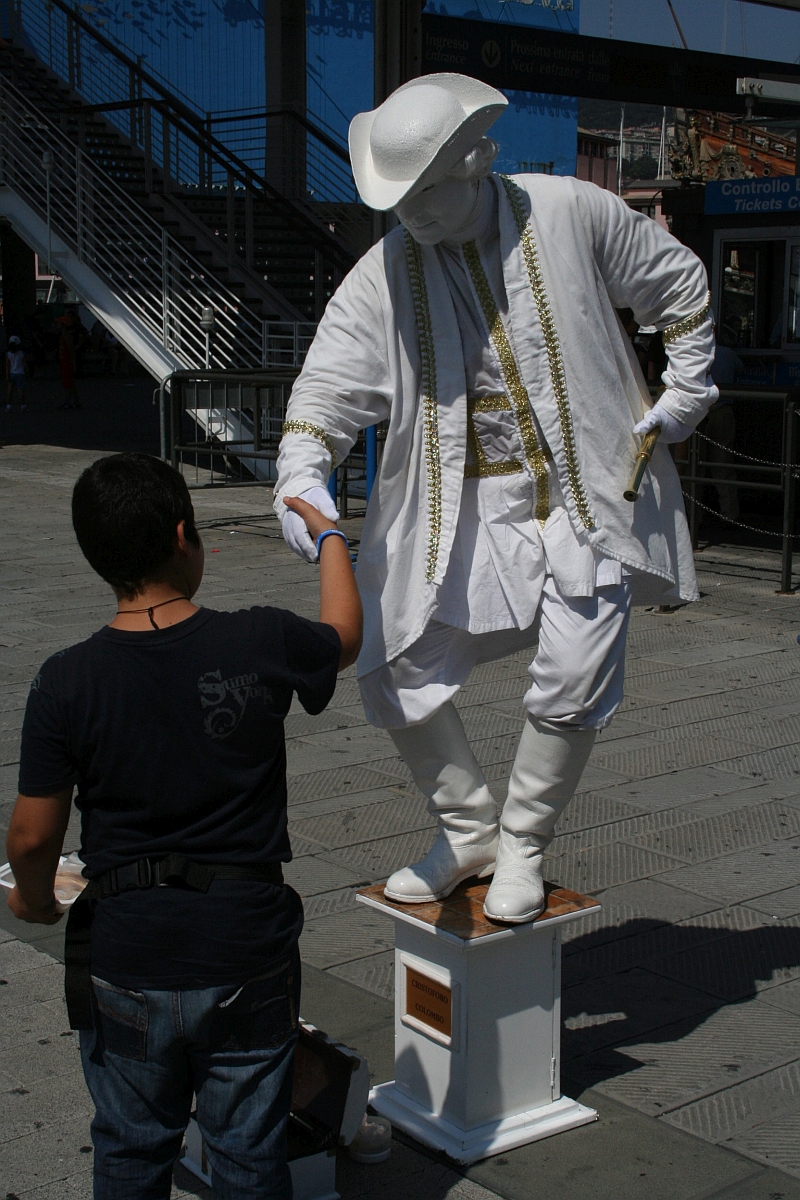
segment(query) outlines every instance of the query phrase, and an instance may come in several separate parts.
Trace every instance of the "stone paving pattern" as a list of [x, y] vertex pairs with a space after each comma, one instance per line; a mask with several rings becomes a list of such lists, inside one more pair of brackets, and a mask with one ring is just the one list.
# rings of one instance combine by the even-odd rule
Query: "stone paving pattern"
[[[562, 819], [546, 871], [554, 883], [600, 897], [602, 911], [567, 929], [563, 965], [563, 1070], [566, 1092], [590, 1088], [614, 1110], [642, 1116], [767, 1166], [785, 1189], [757, 1194], [794, 1196], [800, 1165], [800, 662], [797, 599], [777, 596], [778, 559], [772, 552], [715, 547], [698, 554], [702, 602], [668, 614], [636, 610], [630, 626], [626, 705], [598, 740], [579, 792]], [[342, 676], [330, 708], [317, 718], [295, 708], [287, 720], [291, 833], [295, 856], [286, 876], [304, 897], [307, 918], [300, 949], [307, 965], [385, 998], [393, 993], [392, 922], [354, 903], [355, 892], [426, 852], [435, 827], [388, 735], [365, 724], [352, 668]], [[0, 1040], [0, 1192], [46, 1200], [90, 1195], [90, 1111], [62, 1001], [61, 930], [21, 925], [5, 910], [0, 918]], [[45, 657], [110, 620], [114, 605], [78, 552], [69, 523], [69, 488], [92, 452], [18, 445], [0, 452], [2, 586], [0, 597], [0, 822], [5, 829], [15, 796], [19, 730], [30, 680]], [[224, 609], [269, 602], [316, 617], [317, 571], [294, 558], [283, 545], [266, 492], [194, 493], [208, 555], [201, 602]], [[527, 662], [521, 655], [477, 669], [456, 701], [496, 799], [502, 803], [520, 729]], [[487, 1200], [485, 1169], [472, 1169], [470, 1181], [400, 1143], [386, 1168], [344, 1168], [343, 1195]], [[174, 1195], [205, 1194], [179, 1171]], [[77, 826], [71, 823], [66, 849], [77, 846]], [[346, 526], [357, 539], [358, 520]]]

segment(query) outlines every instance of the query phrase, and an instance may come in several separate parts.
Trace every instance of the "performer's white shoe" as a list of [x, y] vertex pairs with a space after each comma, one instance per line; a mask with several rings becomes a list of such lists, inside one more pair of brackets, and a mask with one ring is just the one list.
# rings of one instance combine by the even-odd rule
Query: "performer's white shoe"
[[529, 717], [523, 730], [509, 783], [508, 796], [501, 815], [501, 828], [495, 873], [484, 903], [484, 914], [491, 919], [512, 923], [532, 921], [543, 911], [545, 902], [542, 874], [543, 853], [552, 840], [556, 821], [576, 790], [596, 737], [596, 730], [559, 727]]
[[450, 894], [458, 884], [473, 876], [483, 878], [493, 873], [498, 842], [497, 823], [482, 826], [489, 831], [487, 835], [476, 840], [460, 844], [446, 828], [440, 828], [434, 846], [419, 863], [400, 869], [391, 876], [385, 887], [385, 898], [407, 903], [422, 903], [444, 898]]
[[543, 854], [527, 835], [515, 835], [501, 828], [494, 877], [484, 903], [484, 913], [491, 919], [512, 923], [532, 922], [545, 908], [545, 899], [542, 871]]
[[485, 877], [493, 871], [499, 831], [496, 806], [477, 762], [469, 746], [461, 720], [453, 704], [447, 701], [427, 722], [388, 732], [411, 771], [417, 785], [429, 801], [429, 811], [438, 817], [439, 834], [432, 848], [421, 862], [395, 872], [386, 883], [386, 898], [408, 903], [422, 903], [447, 897], [459, 883], [472, 876]]

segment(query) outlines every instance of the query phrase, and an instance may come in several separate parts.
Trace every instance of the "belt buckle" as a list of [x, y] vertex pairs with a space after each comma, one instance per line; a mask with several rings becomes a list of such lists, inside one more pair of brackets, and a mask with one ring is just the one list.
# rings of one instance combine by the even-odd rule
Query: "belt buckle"
[[[137, 865], [139, 880], [139, 887], [146, 888], [152, 886], [154, 882], [154, 873], [153, 866], [150, 859], [139, 860]], [[142, 864], [146, 864], [146, 871], [143, 876], [143, 868]]]

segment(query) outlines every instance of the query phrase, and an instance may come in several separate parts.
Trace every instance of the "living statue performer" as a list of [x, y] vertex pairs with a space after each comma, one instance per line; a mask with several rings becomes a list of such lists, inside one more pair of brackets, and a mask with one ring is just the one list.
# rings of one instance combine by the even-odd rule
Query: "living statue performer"
[[[631, 210], [618, 196], [575, 178], [491, 173], [497, 145], [484, 135], [508, 103], [496, 89], [459, 74], [436, 74], [407, 82], [374, 111], [355, 116], [350, 128], [350, 154], [360, 197], [375, 210], [394, 210], [400, 223], [361, 259], [329, 303], [288, 405], [274, 502], [288, 546], [311, 562], [317, 555], [303, 524], [283, 503], [298, 494], [334, 517], [327, 479], [366, 426], [388, 421], [383, 455], [367, 511], [356, 572], [365, 612], [365, 637], [357, 671], [367, 719], [388, 731], [439, 821], [437, 841], [422, 861], [393, 873], [386, 886], [386, 897], [410, 903], [442, 898], [467, 876], [494, 876], [485, 901], [486, 916], [506, 922], [529, 922], [543, 910], [542, 858], [557, 819], [577, 788], [598, 731], [608, 725], [622, 700], [625, 638], [631, 606], [698, 598], [680, 484], [666, 444], [686, 439], [718, 395], [707, 374], [715, 346], [706, 275], [700, 260], [654, 221]], [[500, 818], [453, 701], [474, 666], [538, 643], [523, 704], [527, 715]], [[638, 323], [662, 329], [668, 360], [662, 396], [654, 408], [615, 309], [631, 308]], [[622, 499], [642, 434], [659, 424], [662, 432], [637, 504]]]

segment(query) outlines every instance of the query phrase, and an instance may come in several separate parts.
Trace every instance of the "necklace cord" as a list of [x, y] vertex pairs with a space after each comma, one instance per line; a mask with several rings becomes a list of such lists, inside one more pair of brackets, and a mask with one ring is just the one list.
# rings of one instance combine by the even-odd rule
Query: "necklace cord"
[[180, 595], [153, 605], [137, 609], [117, 610], [117, 616], [124, 616], [130, 614], [139, 614], [147, 612], [151, 626], [156, 630], [161, 629], [156, 623], [153, 614], [154, 610], [169, 604], [182, 600], [189, 600], [189, 596]]

